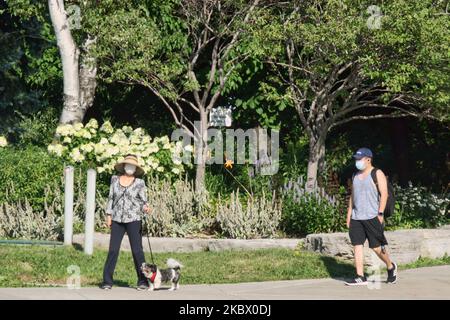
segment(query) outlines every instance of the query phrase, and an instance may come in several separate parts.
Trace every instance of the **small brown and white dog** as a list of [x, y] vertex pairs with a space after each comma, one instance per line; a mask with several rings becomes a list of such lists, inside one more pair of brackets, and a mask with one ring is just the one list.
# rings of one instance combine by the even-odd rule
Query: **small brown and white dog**
[[168, 269], [160, 269], [154, 264], [149, 264], [144, 262], [141, 267], [142, 272], [148, 280], [149, 284], [149, 291], [153, 291], [155, 289], [159, 289], [162, 282], [171, 282], [171, 286], [170, 291], [177, 290], [179, 287], [180, 271], [183, 266], [177, 261], [175, 259], [169, 258], [167, 262]]

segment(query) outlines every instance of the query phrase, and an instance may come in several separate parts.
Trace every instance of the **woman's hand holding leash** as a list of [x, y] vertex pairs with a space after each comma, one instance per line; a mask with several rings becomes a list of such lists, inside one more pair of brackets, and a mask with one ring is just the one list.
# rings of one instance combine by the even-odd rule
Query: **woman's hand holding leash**
[[152, 210], [147, 205], [144, 205], [143, 209], [145, 213], [146, 212], [148, 215]]
[[111, 228], [112, 223], [112, 219], [111, 215], [107, 215], [106, 222], [106, 226], [110, 228]]

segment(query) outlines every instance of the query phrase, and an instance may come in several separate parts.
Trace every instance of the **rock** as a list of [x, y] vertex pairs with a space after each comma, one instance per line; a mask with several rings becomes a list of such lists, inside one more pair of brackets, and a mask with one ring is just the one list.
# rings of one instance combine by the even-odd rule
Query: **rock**
[[[438, 258], [450, 253], [450, 228], [441, 228], [439, 229], [418, 229], [390, 231], [386, 232], [386, 236], [388, 243], [387, 250], [394, 261], [400, 264], [404, 264], [414, 262], [420, 257]], [[305, 246], [307, 250], [316, 252], [330, 256], [353, 262], [353, 252], [348, 233], [332, 233], [328, 234], [311, 234], [306, 237]], [[380, 261], [373, 252], [372, 250], [368, 250], [368, 244], [366, 241], [365, 246], [365, 256], [364, 260], [366, 265], [378, 265]]]
[[[187, 252], [210, 251], [237, 250], [249, 250], [275, 248], [282, 248], [295, 249], [301, 243], [303, 243], [304, 239], [253, 239], [249, 240], [231, 239], [197, 239], [175, 238], [164, 238], [150, 237], [150, 244], [153, 252]], [[94, 233], [94, 246], [106, 249], [109, 247], [109, 234]], [[84, 246], [84, 234], [77, 234], [73, 236], [73, 243]], [[131, 249], [128, 238], [125, 236], [121, 246], [121, 250], [131, 251]], [[149, 249], [147, 237], [143, 236], [142, 240], [144, 251], [148, 252]]]

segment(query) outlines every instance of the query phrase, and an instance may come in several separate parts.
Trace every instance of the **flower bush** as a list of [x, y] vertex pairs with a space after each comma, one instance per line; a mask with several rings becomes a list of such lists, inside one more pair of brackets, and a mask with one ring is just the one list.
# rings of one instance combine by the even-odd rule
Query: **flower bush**
[[259, 197], [252, 198], [248, 197], [245, 201], [240, 200], [239, 190], [231, 194], [231, 199], [223, 201], [219, 197], [219, 201], [217, 205], [217, 212], [216, 219], [224, 236], [237, 239], [272, 238], [276, 237], [281, 217], [282, 205], [281, 201], [276, 199], [275, 194], [266, 197], [264, 193]]
[[307, 192], [304, 178], [300, 177], [295, 180], [289, 180], [282, 188], [281, 192], [283, 199], [283, 203], [281, 227], [287, 234], [297, 236], [303, 236], [313, 233], [319, 233], [343, 231], [345, 226], [345, 215], [340, 212], [340, 202], [336, 197], [327, 195], [324, 189], [316, 187], [312, 192]]
[[387, 227], [406, 228], [434, 228], [446, 224], [450, 222], [450, 194], [433, 194], [424, 187], [414, 186], [410, 182], [408, 187], [402, 188], [398, 185], [394, 185], [394, 190], [396, 198], [396, 207], [393, 215], [387, 219]]
[[0, 148], [6, 147], [8, 144], [7, 140], [4, 136], [0, 136]]
[[[183, 151], [182, 142], [172, 143], [167, 136], [152, 138], [141, 128], [134, 129], [129, 126], [124, 126], [119, 129], [115, 129], [109, 121], [105, 121], [100, 128], [95, 119], [91, 119], [85, 126], [82, 123], [59, 125], [56, 131], [60, 138], [59, 143], [50, 144], [47, 149], [50, 153], [62, 158], [67, 162], [73, 164], [86, 163], [92, 167], [96, 167], [99, 174], [105, 172], [111, 174], [114, 170], [114, 165], [128, 154], [134, 154], [138, 156], [140, 164], [147, 173], [155, 173], [157, 176], [169, 178], [182, 174], [185, 170], [181, 158], [181, 151]], [[185, 149], [190, 151], [189, 145]]]

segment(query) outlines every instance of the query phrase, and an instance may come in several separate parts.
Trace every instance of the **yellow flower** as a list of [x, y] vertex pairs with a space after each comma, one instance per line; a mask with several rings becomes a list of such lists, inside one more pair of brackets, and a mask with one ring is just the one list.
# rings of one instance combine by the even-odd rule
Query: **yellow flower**
[[228, 169], [232, 169], [233, 165], [233, 161], [229, 159], [227, 160], [226, 161], [224, 165], [224, 167]]

